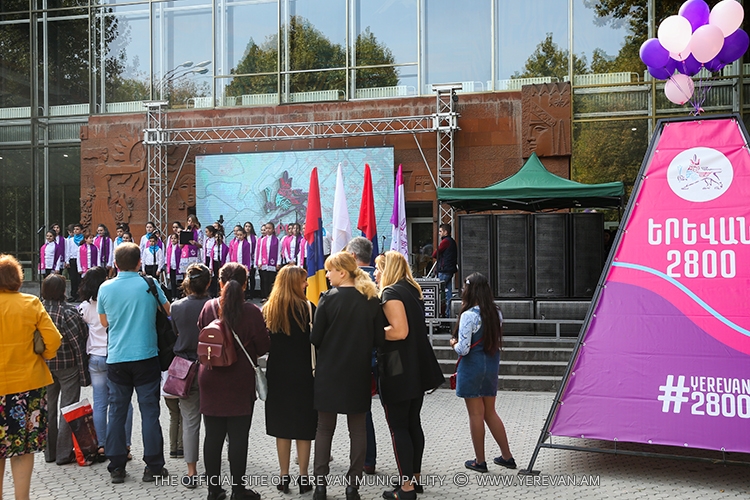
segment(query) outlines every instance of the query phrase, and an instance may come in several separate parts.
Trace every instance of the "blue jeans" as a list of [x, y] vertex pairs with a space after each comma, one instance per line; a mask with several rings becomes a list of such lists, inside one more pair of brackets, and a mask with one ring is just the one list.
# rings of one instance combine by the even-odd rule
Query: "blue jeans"
[[452, 285], [453, 273], [438, 273], [438, 279], [445, 284], [445, 317], [450, 317], [450, 311], [449, 309], [452, 296]]
[[142, 439], [144, 447], [144, 460], [148, 468], [155, 474], [161, 474], [165, 462], [163, 451], [164, 445], [162, 431], [159, 421], [160, 411], [160, 388], [161, 374], [158, 358], [154, 357], [147, 360], [109, 364], [108, 369], [109, 403], [109, 419], [105, 449], [109, 459], [108, 470], [124, 469], [127, 461], [126, 436], [125, 431], [128, 410], [134, 389], [137, 394], [137, 398], [142, 421]]
[[[109, 404], [109, 393], [107, 377], [108, 367], [106, 363], [106, 356], [89, 355], [89, 370], [91, 377], [91, 381], [93, 392], [93, 414], [94, 424], [97, 435], [98, 447], [104, 447], [106, 438], [107, 428], [107, 412]], [[126, 440], [126, 446], [131, 446], [132, 426], [132, 403], [128, 409], [128, 413], [125, 426]]]

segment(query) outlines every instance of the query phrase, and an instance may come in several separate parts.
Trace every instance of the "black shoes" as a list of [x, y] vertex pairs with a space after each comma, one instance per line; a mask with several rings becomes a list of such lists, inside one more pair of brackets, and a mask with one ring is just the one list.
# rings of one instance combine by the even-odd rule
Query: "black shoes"
[[347, 486], [345, 492], [346, 496], [346, 500], [360, 500], [360, 496], [356, 487], [352, 486]]
[[111, 480], [112, 484], [123, 484], [126, 476], [126, 472], [124, 468], [119, 468], [110, 472]]
[[282, 491], [285, 493], [289, 493], [290, 491], [289, 486], [291, 482], [291, 478], [289, 474], [288, 474], [281, 476], [281, 480], [279, 484], [277, 486], [277, 490]]
[[226, 500], [227, 496], [225, 491], [222, 489], [223, 490], [213, 491], [209, 491], [208, 493], [207, 500]]
[[312, 490], [313, 488], [313, 484], [311, 480], [310, 476], [301, 476], [298, 478], [299, 484], [299, 494], [303, 494]]
[[474, 459], [465, 462], [465, 468], [476, 471], [482, 473], [487, 473], [488, 469], [486, 463], [486, 462], [479, 463]]
[[493, 462], [497, 465], [499, 465], [505, 467], [509, 469], [516, 469], [517, 467], [516, 463], [513, 457], [512, 457], [508, 460], [503, 459], [501, 455], [500, 457], [498, 457], [494, 458]]
[[313, 500], [327, 500], [327, 493], [326, 486], [324, 485], [317, 485], [314, 492], [313, 496]]
[[256, 492], [250, 489], [241, 489], [243, 490], [233, 491], [230, 500], [260, 500], [261, 496]]
[[170, 452], [170, 458], [184, 458], [184, 452], [185, 451], [177, 449], [179, 450], [171, 451]]
[[[422, 494], [424, 493], [424, 489], [422, 484], [416, 483], [414, 485], [414, 491], [418, 494]], [[391, 483], [394, 489], [399, 489], [401, 484], [400, 481], [396, 480]]]
[[166, 468], [162, 466], [162, 470], [158, 473], [154, 473], [149, 467], [145, 467], [142, 479], [143, 482], [154, 482], [156, 477], [167, 477], [169, 474]]
[[400, 487], [394, 490], [387, 490], [383, 492], [382, 497], [387, 500], [414, 500], [417, 498], [417, 494], [416, 490], [406, 491], [402, 490]]

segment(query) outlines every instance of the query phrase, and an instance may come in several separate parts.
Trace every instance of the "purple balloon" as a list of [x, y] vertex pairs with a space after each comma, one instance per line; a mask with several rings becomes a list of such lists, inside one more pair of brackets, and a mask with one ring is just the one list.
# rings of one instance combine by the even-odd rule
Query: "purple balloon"
[[713, 73], [721, 71], [724, 68], [725, 64], [720, 60], [718, 56], [713, 59], [705, 64], [706, 69]]
[[646, 66], [657, 68], [661, 68], [665, 66], [670, 58], [669, 51], [664, 48], [658, 39], [652, 38], [645, 41], [640, 48], [640, 57]]
[[741, 29], [737, 29], [736, 31], [728, 36], [724, 40], [724, 46], [717, 56], [717, 58], [725, 64], [730, 64], [744, 55], [750, 45], [750, 38], [746, 32]]
[[710, 8], [704, 0], [688, 0], [683, 3], [679, 10], [679, 15], [685, 17], [690, 23], [693, 31], [709, 22]]
[[659, 68], [647, 67], [649, 72], [655, 79], [662, 80], [666, 80], [670, 78], [673, 73], [673, 69], [671, 72], [666, 68]]
[[692, 53], [688, 58], [683, 61], [677, 61], [677, 65], [676, 68], [678, 72], [689, 76], [693, 76], [701, 70], [702, 64], [696, 60]]

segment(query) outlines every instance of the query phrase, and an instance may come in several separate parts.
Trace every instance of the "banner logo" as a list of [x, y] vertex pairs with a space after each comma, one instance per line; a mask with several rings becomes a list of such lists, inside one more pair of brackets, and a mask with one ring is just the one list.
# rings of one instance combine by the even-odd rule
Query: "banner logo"
[[724, 194], [730, 188], [734, 175], [732, 164], [725, 155], [715, 149], [704, 147], [696, 147], [681, 152], [671, 162], [667, 171], [667, 180], [672, 191], [681, 198], [693, 202], [705, 202], [714, 200]]

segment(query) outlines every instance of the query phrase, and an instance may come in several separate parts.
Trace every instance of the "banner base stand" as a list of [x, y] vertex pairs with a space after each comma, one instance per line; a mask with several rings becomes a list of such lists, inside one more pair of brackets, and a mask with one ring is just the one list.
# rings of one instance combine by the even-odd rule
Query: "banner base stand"
[[522, 476], [539, 476], [541, 473], [541, 471], [537, 470], [520, 469], [517, 475]]
[[[653, 458], [662, 458], [685, 461], [708, 463], [715, 465], [725, 465], [750, 466], [750, 461], [728, 460], [725, 456], [722, 458], [716, 458], [702, 457], [653, 452], [631, 450], [613, 449], [608, 449], [589, 447], [547, 443], [540, 443], [537, 448], [543, 448], [576, 451], [592, 452], [597, 453]], [[524, 469], [517, 474], [522, 475], [538, 475], [539, 471]]]

